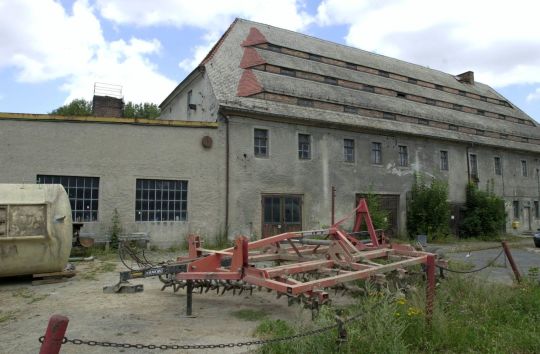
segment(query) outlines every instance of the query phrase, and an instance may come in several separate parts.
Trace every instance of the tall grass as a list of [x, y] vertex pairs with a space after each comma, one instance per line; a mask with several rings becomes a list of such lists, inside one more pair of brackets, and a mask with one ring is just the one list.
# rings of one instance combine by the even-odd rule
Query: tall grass
[[[346, 325], [348, 333], [348, 341], [338, 347], [336, 343], [337, 335], [336, 329], [317, 336], [306, 337], [302, 339], [265, 345], [260, 349], [260, 353], [332, 353], [336, 352], [349, 353], [433, 353], [437, 352], [452, 353], [540, 353], [540, 286], [531, 282], [518, 286], [509, 286], [485, 283], [477, 278], [455, 276], [442, 282], [437, 290], [433, 319], [431, 325], [426, 324], [424, 313], [425, 306], [423, 284], [418, 286], [405, 297], [398, 297], [377, 292], [378, 296], [359, 297], [357, 303], [342, 310], [349, 314], [363, 313], [363, 317]], [[256, 329], [255, 334], [262, 338], [280, 337], [333, 323], [335, 308], [325, 308], [314, 323], [291, 325], [283, 321], [265, 319]]]

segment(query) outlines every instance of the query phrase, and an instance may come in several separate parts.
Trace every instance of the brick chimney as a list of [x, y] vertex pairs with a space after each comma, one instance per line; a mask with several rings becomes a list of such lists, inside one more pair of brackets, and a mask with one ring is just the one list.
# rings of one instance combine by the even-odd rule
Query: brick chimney
[[457, 75], [456, 78], [459, 82], [470, 84], [474, 84], [474, 72], [472, 71], [467, 71], [467, 72]]
[[124, 103], [123, 99], [107, 96], [94, 96], [93, 99], [92, 110], [94, 116], [107, 117], [117, 117], [119, 118], [123, 116]]
[[95, 83], [94, 88], [94, 93], [92, 107], [93, 115], [103, 117], [112, 117], [119, 118], [123, 116], [124, 102], [122, 94], [122, 86], [100, 83]]

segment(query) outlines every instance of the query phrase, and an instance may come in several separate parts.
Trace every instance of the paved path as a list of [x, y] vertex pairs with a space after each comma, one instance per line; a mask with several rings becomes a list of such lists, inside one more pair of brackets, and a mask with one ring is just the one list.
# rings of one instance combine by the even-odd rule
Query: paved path
[[[501, 243], [487, 242], [485, 243], [475, 243], [469, 245], [465, 243], [455, 244], [433, 245], [429, 245], [426, 250], [440, 254], [451, 260], [454, 260], [465, 263], [472, 263], [476, 269], [484, 266], [494, 259], [500, 252], [502, 248], [478, 250], [484, 248], [496, 247]], [[526, 277], [530, 268], [536, 267], [540, 268], [540, 248], [535, 248], [531, 237], [523, 241], [510, 243], [510, 249], [515, 261], [519, 268], [522, 275]], [[489, 281], [494, 281], [509, 284], [513, 284], [514, 276], [510, 266], [503, 253], [495, 262], [492, 266], [475, 274], [476, 276]]]

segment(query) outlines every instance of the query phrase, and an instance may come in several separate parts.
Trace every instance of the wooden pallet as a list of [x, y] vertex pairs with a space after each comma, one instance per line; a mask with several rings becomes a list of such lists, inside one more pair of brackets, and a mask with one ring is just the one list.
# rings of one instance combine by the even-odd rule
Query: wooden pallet
[[33, 279], [32, 284], [33, 286], [38, 285], [58, 283], [63, 282], [72, 277], [78, 273], [75, 271], [60, 271], [62, 272], [57, 272], [37, 274], [33, 274]]

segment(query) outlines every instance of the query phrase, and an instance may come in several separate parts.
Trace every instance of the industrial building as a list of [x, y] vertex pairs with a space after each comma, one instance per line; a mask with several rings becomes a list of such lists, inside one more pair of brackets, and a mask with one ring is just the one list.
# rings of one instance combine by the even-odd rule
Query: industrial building
[[289, 230], [319, 228], [330, 224], [331, 186], [336, 186], [337, 216], [351, 211], [360, 195], [370, 192], [378, 194], [389, 213], [392, 234], [406, 233], [407, 195], [411, 188], [415, 171], [445, 180], [449, 183], [449, 200], [453, 206], [451, 224], [455, 229], [459, 220], [459, 208], [465, 201], [465, 187], [470, 180], [482, 189], [492, 184], [496, 193], [505, 199], [508, 232], [522, 233], [540, 228], [540, 128], [534, 120], [489, 86], [475, 81], [473, 72], [454, 75], [255, 22], [236, 19], [203, 61], [160, 105], [162, 113], [158, 120], [150, 120], [104, 117], [70, 117], [0, 113], [0, 183], [63, 183], [72, 203], [74, 221], [82, 223], [84, 232], [107, 234], [115, 208], [125, 232], [148, 232], [155, 246], [165, 247], [182, 243], [187, 233], [199, 233], [210, 238], [226, 233], [231, 237], [242, 234], [257, 238]]

